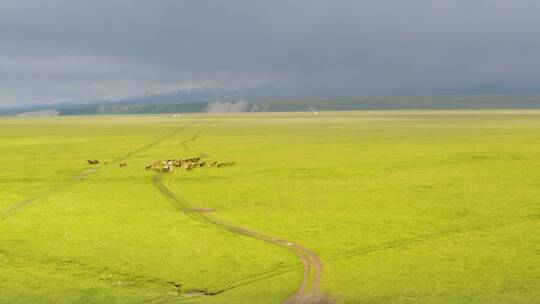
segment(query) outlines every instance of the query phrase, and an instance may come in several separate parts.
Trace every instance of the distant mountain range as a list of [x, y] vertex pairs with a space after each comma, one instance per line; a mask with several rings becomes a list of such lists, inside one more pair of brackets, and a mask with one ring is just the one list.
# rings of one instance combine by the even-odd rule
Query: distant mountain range
[[248, 99], [256, 99], [263, 98], [263, 96], [268, 96], [271, 89], [263, 87], [264, 88], [246, 89], [230, 89], [210, 87], [200, 87], [202, 88], [183, 89], [170, 92], [158, 93], [148, 93], [118, 101], [112, 102], [115, 104], [122, 105], [127, 104], [131, 105], [150, 104], [170, 103], [201, 102], [226, 101]]
[[[499, 108], [540, 109], [540, 86], [538, 86], [539, 94], [535, 94], [537, 86], [532, 85], [510, 84], [491, 84], [489, 85], [471, 85], [449, 88], [448, 92], [463, 92], [463, 94], [443, 95], [438, 95], [434, 92], [444, 92], [444, 89], [435, 89], [433, 94], [423, 94], [419, 92], [411, 96], [366, 97], [350, 98], [301, 98], [292, 93], [281, 92], [280, 88], [271, 86], [245, 89], [232, 89], [209, 87], [177, 90], [170, 92], [152, 92], [115, 101], [105, 100], [90, 102], [73, 101], [51, 104], [31, 105], [7, 108], [0, 108], [0, 115], [17, 115], [23, 113], [43, 111], [35, 114], [52, 113], [59, 115], [137, 114], [153, 113], [234, 112], [261, 111], [292, 111], [373, 110], [396, 109], [494, 109]], [[501, 92], [526, 92], [520, 95], [474, 95], [473, 92], [494, 92], [498, 87]]]
[[123, 99], [115, 100], [83, 101], [69, 101], [50, 104], [41, 104], [6, 107], [0, 107], [0, 114], [12, 113], [24, 111], [35, 111], [49, 109], [71, 109], [93, 107], [102, 107], [126, 105], [141, 105], [164, 104], [195, 103], [207, 103], [215, 101], [259, 100], [266, 98], [281, 98], [276, 87], [264, 87], [241, 89], [215, 88], [217, 87], [201, 87], [199, 88], [184, 89], [167, 92], [151, 92]]
[[64, 115], [149, 114], [164, 113], [219, 113], [242, 112], [278, 112], [311, 111], [398, 110], [470, 109], [540, 109], [540, 96], [430, 96], [408, 97], [375, 97], [332, 99], [286, 99], [247, 101], [177, 102], [171, 103], [153, 103], [148, 95], [149, 100], [138, 99], [139, 104], [132, 104], [123, 102], [117, 102], [93, 104], [54, 106], [50, 105], [46, 108], [25, 108], [0, 110], [0, 115], [37, 116]]

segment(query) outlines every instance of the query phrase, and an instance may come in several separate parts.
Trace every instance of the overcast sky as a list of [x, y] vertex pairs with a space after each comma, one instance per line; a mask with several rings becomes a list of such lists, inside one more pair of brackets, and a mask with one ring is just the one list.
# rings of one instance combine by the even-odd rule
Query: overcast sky
[[272, 86], [310, 96], [317, 92], [346, 96], [389, 95], [429, 92], [442, 88], [500, 83], [535, 84], [540, 83], [540, 0], [291, 0], [287, 1], [231, 0], [154, 0], [142, 1], [94, 0], [90, 1], [34, 0], [0, 0], [0, 105], [55, 102], [73, 100], [116, 99], [148, 92], [164, 92], [178, 89], [206, 86], [233, 88]]

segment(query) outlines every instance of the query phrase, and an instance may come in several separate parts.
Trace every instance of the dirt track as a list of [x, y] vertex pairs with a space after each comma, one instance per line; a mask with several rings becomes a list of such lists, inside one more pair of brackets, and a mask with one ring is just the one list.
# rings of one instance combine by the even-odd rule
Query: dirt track
[[[238, 226], [218, 218], [212, 214], [200, 210], [205, 210], [204, 206], [198, 206], [188, 198], [176, 192], [172, 183], [175, 174], [167, 174], [165, 175], [161, 173], [154, 176], [153, 181], [155, 186], [166, 196], [170, 199], [174, 206], [188, 216], [196, 220], [228, 231], [237, 234], [253, 238], [273, 244], [282, 247], [296, 255], [301, 260], [304, 270], [303, 281], [298, 289], [294, 294], [284, 301], [285, 304], [324, 304], [331, 303], [330, 298], [321, 291], [321, 279], [323, 268], [323, 264], [320, 258], [314, 251], [284, 239], [267, 235], [248, 228]], [[231, 289], [294, 270], [295, 265], [276, 271], [257, 274], [246, 280], [241, 280], [237, 282], [213, 292], [215, 295]], [[198, 139], [203, 131], [198, 131], [190, 138], [184, 140], [181, 144], [184, 149], [191, 152], [198, 152], [203, 158], [209, 155], [205, 152], [197, 151], [189, 147], [188, 143], [193, 142]]]
[[[172, 183], [174, 176], [173, 174], [156, 174], [153, 179], [154, 185], [166, 196], [170, 199], [174, 206], [188, 216], [196, 220], [228, 231], [237, 234], [250, 237], [282, 247], [298, 256], [303, 265], [304, 271], [304, 275], [302, 283], [297, 291], [283, 303], [290, 304], [325, 304], [330, 302], [329, 298], [321, 291], [321, 278], [323, 267], [323, 263], [316, 253], [304, 247], [281, 238], [274, 237], [243, 227], [241, 227], [217, 218], [208, 212], [204, 212], [198, 211], [202, 208], [193, 204], [190, 200], [175, 192]], [[223, 292], [224, 290], [213, 291], [215, 294]]]

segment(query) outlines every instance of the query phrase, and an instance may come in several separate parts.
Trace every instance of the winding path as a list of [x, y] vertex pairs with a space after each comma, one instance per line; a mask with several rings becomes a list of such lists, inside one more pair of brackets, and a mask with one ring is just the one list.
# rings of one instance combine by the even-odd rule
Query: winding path
[[[165, 174], [161, 173], [154, 176], [153, 181], [154, 185], [171, 201], [176, 208], [191, 218], [200, 222], [211, 225], [230, 232], [270, 243], [282, 247], [295, 254], [302, 262], [304, 269], [304, 274], [302, 283], [297, 291], [283, 303], [290, 304], [318, 304], [329, 303], [329, 299], [321, 290], [321, 277], [323, 268], [323, 264], [321, 260], [315, 252], [304, 247], [281, 238], [274, 237], [243, 227], [227, 222], [201, 210], [200, 206], [196, 206], [187, 198], [176, 192], [171, 184], [175, 174]], [[214, 295], [222, 292], [226, 290], [213, 291]]]
[[[300, 260], [303, 266], [304, 271], [303, 280], [299, 288], [294, 294], [284, 301], [285, 304], [325, 304], [331, 302], [330, 298], [321, 291], [321, 279], [323, 268], [323, 263], [319, 256], [313, 251], [307, 248], [282, 238], [275, 237], [244, 227], [242, 227], [218, 218], [207, 212], [202, 211], [204, 209], [185, 196], [176, 191], [173, 184], [174, 174], [168, 174], [158, 173], [153, 178], [153, 183], [173, 204], [176, 208], [191, 218], [200, 222], [228, 231], [232, 233], [249, 237], [279, 246], [289, 251], [297, 256]], [[263, 272], [263, 278], [254, 278], [247, 282], [239, 282], [238, 284], [215, 291], [209, 294], [218, 294], [230, 289], [234, 288], [275, 275], [275, 272], [265, 277]], [[199, 131], [190, 138], [181, 143], [184, 149], [193, 152], [195, 151], [188, 147], [188, 143], [196, 140], [203, 131]], [[203, 158], [208, 155], [204, 152], [198, 151]]]

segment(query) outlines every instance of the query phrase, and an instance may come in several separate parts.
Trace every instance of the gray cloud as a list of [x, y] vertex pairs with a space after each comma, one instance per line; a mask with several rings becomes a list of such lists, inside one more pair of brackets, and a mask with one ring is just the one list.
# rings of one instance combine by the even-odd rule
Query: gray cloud
[[68, 100], [89, 100], [110, 97], [119, 98], [151, 91], [163, 91], [202, 86], [245, 87], [277, 85], [296, 96], [328, 95], [335, 96], [384, 95], [429, 91], [434, 88], [493, 83], [537, 83], [540, 75], [540, 2], [533, 0], [367, 0], [311, 0], [277, 1], [242, 0], [129, 1], [111, 0], [79, 1], [57, 0], [5, 0], [0, 3], [0, 104], [35, 103]]

